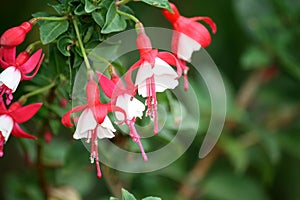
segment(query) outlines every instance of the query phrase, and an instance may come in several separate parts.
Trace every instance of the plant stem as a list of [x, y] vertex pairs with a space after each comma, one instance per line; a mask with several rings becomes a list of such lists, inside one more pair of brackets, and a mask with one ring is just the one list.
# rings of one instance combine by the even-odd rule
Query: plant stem
[[133, 0], [122, 0], [118, 2], [115, 4], [119, 7], [120, 7], [130, 2], [131, 1]]
[[109, 61], [102, 57], [98, 55], [93, 53], [93, 54], [90, 55], [93, 56], [100, 61], [106, 64], [110, 67], [113, 67], [112, 63], [109, 62]]
[[59, 21], [68, 20], [69, 18], [68, 16], [64, 16], [62, 17], [37, 17], [30, 20], [31, 21], [36, 22], [41, 20], [48, 21]]
[[29, 97], [34, 96], [38, 94], [42, 93], [49, 90], [55, 86], [56, 84], [57, 83], [53, 82], [52, 83], [46, 86], [39, 89], [33, 91], [21, 96], [19, 99], [19, 100], [23, 105], [26, 102]]
[[26, 51], [26, 52], [31, 53], [32, 53], [32, 51], [36, 48], [34, 47], [41, 44], [41, 41], [37, 41], [35, 42], [34, 42], [27, 46]]
[[79, 43], [80, 48], [83, 56], [86, 67], [88, 72], [88, 76], [92, 75], [93, 73], [92, 69], [87, 56], [80, 34], [77, 21], [76, 19], [73, 19], [73, 23], [75, 30], [77, 39]]
[[139, 19], [138, 19], [134, 16], [125, 12], [118, 10], [117, 9], [117, 13], [126, 17], [130, 19], [136, 23], [140, 23]]

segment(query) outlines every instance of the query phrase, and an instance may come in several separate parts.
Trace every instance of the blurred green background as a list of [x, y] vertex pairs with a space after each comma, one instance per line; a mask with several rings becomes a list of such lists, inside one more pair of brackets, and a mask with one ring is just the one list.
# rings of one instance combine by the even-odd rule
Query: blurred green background
[[[224, 129], [218, 144], [210, 154], [202, 160], [198, 160], [199, 140], [203, 137], [210, 115], [208, 94], [199, 95], [201, 111], [203, 115], [202, 127], [194, 143], [182, 157], [167, 168], [147, 174], [128, 174], [103, 168], [108, 177], [98, 180], [95, 176], [93, 170], [83, 170], [89, 168], [88, 153], [80, 142], [68, 140], [70, 133], [63, 133], [58, 136], [54, 136], [52, 142], [45, 147], [45, 160], [58, 163], [58, 167], [48, 168], [47, 178], [56, 196], [61, 192], [64, 200], [73, 195], [73, 200], [78, 195], [85, 199], [106, 199], [119, 191], [120, 184], [139, 198], [151, 195], [167, 199], [242, 200], [260, 200], [275, 199], [296, 200], [300, 198], [300, 61], [300, 0], [226, 0], [222, 1], [200, 0], [174, 1], [184, 16], [209, 16], [216, 22], [218, 30], [207, 50], [220, 70], [225, 81], [228, 97], [227, 116]], [[10, 200], [17, 199], [44, 199], [37, 168], [25, 163], [23, 150], [25, 146], [35, 145], [32, 141], [21, 143], [12, 136], [5, 146], [5, 156], [0, 159], [0, 199]], [[52, 11], [46, 4], [51, 1], [18, 0], [2, 1], [0, 9], [0, 32], [31, 18], [31, 14], [40, 11]], [[170, 27], [169, 23], [164, 19], [159, 9], [148, 6], [140, 2], [132, 2], [128, 5], [133, 9], [137, 17], [147, 26]], [[39, 35], [36, 27], [26, 42], [34, 41]], [[31, 159], [35, 159], [35, 149], [29, 149]], [[191, 77], [191, 84], [197, 81]]]

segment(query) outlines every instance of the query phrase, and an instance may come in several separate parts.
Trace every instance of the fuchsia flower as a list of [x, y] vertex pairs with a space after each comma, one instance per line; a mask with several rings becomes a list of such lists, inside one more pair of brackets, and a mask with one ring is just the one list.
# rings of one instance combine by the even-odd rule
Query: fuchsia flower
[[120, 78], [114, 73], [113, 74], [111, 80], [104, 75], [99, 72], [97, 73], [101, 87], [106, 95], [110, 98], [112, 103], [121, 108], [125, 111], [126, 115], [126, 119], [124, 119], [124, 115], [120, 113], [116, 112], [116, 118], [121, 121], [125, 122], [129, 128], [130, 132], [129, 134], [133, 141], [138, 143], [143, 157], [144, 161], [147, 161], [148, 159], [141, 142], [140, 137], [136, 130], [134, 125], [137, 117], [141, 118], [143, 116], [143, 112], [145, 108], [144, 104], [137, 99], [132, 96], [135, 92], [135, 88], [133, 83], [131, 80], [127, 80], [125, 87]]
[[[154, 133], [157, 134], [158, 132], [157, 100], [156, 96], [156, 92], [162, 92], [168, 89], [173, 89], [179, 84], [177, 79], [181, 76], [182, 72], [179, 62], [174, 55], [168, 52], [158, 52], [158, 49], [153, 49], [149, 37], [145, 34], [144, 29], [140, 23], [139, 25], [140, 27], [138, 31], [137, 46], [140, 53], [140, 60], [130, 67], [124, 78], [127, 82], [131, 79], [132, 71], [138, 68], [138, 71], [136, 76], [135, 87], [137, 87], [139, 94], [144, 97], [147, 97], [146, 103], [148, 108], [147, 115], [154, 119]], [[173, 65], [177, 67], [177, 74], [174, 70], [169, 64]]]
[[[21, 80], [30, 80], [35, 76], [39, 69], [44, 57], [44, 54], [42, 54], [42, 49], [37, 51], [31, 56], [25, 51], [20, 53], [16, 59], [16, 46], [11, 48], [0, 48], [0, 64], [4, 71], [0, 75], [0, 96], [3, 96], [3, 94], [6, 94], [6, 103], [9, 104], [13, 98], [12, 92], [14, 93], [18, 86]], [[27, 75], [33, 71], [34, 71], [31, 75]]]
[[208, 17], [204, 17], [200, 16], [196, 17], [188, 18], [181, 16], [177, 8], [174, 4], [170, 3], [171, 8], [173, 11], [173, 13], [165, 9], [161, 10], [163, 14], [172, 25], [174, 30], [172, 41], [172, 50], [181, 61], [182, 70], [183, 70], [185, 78], [185, 88], [187, 89], [188, 85], [187, 80], [187, 71], [190, 69], [186, 65], [186, 61], [191, 62], [192, 52], [200, 50], [201, 47], [205, 48], [210, 44], [211, 40], [211, 36], [209, 32], [205, 26], [196, 21], [203, 21], [207, 23], [211, 28], [213, 33], [217, 32], [216, 31], [216, 26], [212, 19]]
[[16, 102], [11, 105], [7, 111], [7, 109], [3, 102], [4, 101], [0, 101], [0, 157], [4, 156], [3, 150], [5, 142], [9, 139], [10, 134], [11, 134], [16, 137], [33, 139], [37, 139], [37, 137], [33, 135], [31, 135], [27, 133], [20, 128], [19, 124], [27, 121], [34, 116], [37, 111], [39, 110], [42, 105], [42, 103], [37, 103], [29, 105], [22, 107], [20, 103], [21, 102]]
[[7, 48], [11, 47], [15, 47], [19, 45], [23, 42], [25, 38], [27, 33], [32, 29], [32, 23], [30, 22], [24, 22], [19, 26], [11, 28], [7, 30], [1, 35], [0, 40], [0, 46]]
[[66, 113], [62, 118], [62, 124], [68, 127], [72, 127], [73, 125], [71, 122], [71, 113], [83, 111], [80, 116], [78, 120], [77, 126], [75, 132], [73, 136], [74, 139], [79, 139], [86, 138], [88, 144], [91, 139], [91, 153], [90, 158], [92, 164], [96, 159], [97, 175], [99, 178], [102, 176], [99, 163], [98, 150], [98, 143], [97, 138], [101, 139], [106, 138], [110, 138], [114, 137], [113, 131], [114, 132], [116, 131], [107, 115], [109, 111], [110, 112], [114, 112], [118, 111], [126, 115], [124, 111], [120, 108], [109, 103], [105, 104], [101, 103], [100, 98], [100, 92], [97, 83], [91, 78], [88, 82], [86, 87], [87, 103], [83, 105], [75, 107]]

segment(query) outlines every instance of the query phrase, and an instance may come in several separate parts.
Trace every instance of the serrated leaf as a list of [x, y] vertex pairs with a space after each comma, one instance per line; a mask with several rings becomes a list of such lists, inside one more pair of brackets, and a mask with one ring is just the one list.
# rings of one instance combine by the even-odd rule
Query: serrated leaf
[[169, 4], [168, 0], [141, 0], [141, 1], [150, 5], [153, 6], [166, 9], [170, 11], [170, 12], [174, 12], [171, 10], [171, 8]]
[[106, 18], [105, 23], [102, 30], [101, 29], [101, 33], [106, 34], [114, 32], [116, 32], [124, 30], [126, 28], [127, 24], [124, 18], [117, 13], [117, 11], [116, 7], [115, 2], [112, 2], [110, 6], [106, 15]]
[[126, 190], [122, 188], [122, 200], [135, 200], [137, 199], [133, 196], [134, 195], [130, 193]]
[[53, 21], [45, 23], [40, 26], [40, 36], [42, 44], [47, 44], [55, 40], [55, 39], [66, 31], [67, 31], [69, 24], [69, 22], [67, 21]]

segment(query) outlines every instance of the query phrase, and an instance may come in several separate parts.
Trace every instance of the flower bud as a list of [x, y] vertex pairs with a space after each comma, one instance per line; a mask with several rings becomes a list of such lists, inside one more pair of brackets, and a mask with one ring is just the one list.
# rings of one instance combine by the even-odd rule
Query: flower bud
[[31, 30], [32, 26], [33, 25], [29, 22], [24, 22], [19, 26], [11, 28], [5, 31], [2, 35], [0, 39], [0, 45], [2, 46], [11, 47], [20, 45], [24, 40], [26, 36], [27, 33]]
[[19, 66], [23, 65], [30, 57], [30, 54], [26, 51], [21, 52], [17, 57], [16, 60], [16, 65]]
[[173, 13], [166, 9], [162, 9], [162, 12], [163, 14], [167, 19], [169, 21], [172, 23], [174, 23], [180, 16], [180, 14], [176, 6], [172, 3], [170, 3], [171, 11], [172, 9]]

